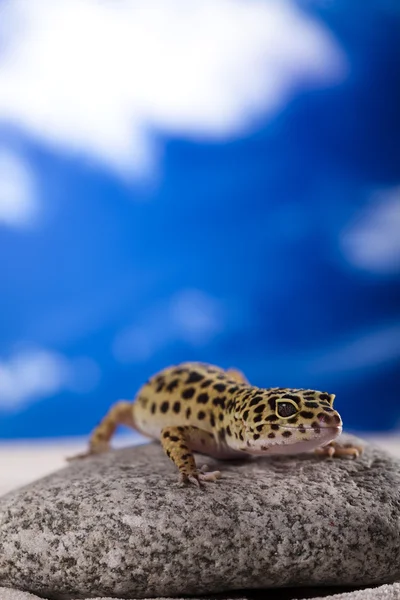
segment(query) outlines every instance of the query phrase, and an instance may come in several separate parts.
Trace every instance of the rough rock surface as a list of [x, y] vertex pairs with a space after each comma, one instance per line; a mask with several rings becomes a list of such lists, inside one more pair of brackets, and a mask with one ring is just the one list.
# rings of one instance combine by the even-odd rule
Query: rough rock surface
[[220, 468], [224, 477], [215, 484], [209, 483], [204, 490], [178, 487], [176, 470], [156, 443], [121, 450], [75, 463], [60, 471], [0, 498], [0, 585], [30, 591], [46, 598], [61, 599], [107, 596], [130, 598], [196, 595], [236, 589], [315, 585], [369, 585], [400, 580], [400, 461], [370, 446], [359, 460], [327, 459], [311, 455], [261, 458], [239, 463], [219, 463], [207, 458], [210, 468]]

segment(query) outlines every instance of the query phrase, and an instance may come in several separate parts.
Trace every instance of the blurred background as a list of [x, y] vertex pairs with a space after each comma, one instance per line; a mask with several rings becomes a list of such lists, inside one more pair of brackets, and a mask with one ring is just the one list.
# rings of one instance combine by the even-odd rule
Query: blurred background
[[348, 431], [394, 441], [400, 429], [400, 13], [399, 2], [384, 0], [193, 0], [0, 0], [0, 467], [3, 490], [61, 464], [67, 448], [83, 448], [90, 431], [116, 399], [133, 398], [140, 385], [155, 371], [179, 361], [198, 360], [242, 369], [254, 385], [316, 388], [337, 394], [335, 403]]

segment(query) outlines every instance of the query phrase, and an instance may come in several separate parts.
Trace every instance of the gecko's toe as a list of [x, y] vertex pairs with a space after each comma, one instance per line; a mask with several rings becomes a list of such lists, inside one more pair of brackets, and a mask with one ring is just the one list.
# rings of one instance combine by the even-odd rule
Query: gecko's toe
[[215, 482], [221, 477], [221, 473], [218, 471], [208, 472], [204, 472], [208, 469], [204, 466], [196, 473], [186, 474], [181, 473], [179, 479], [179, 483], [182, 485], [189, 484], [187, 483], [193, 484], [198, 488], [202, 487], [203, 482]]
[[346, 444], [342, 449], [342, 453], [344, 456], [348, 456], [352, 458], [357, 458], [363, 453], [364, 449], [362, 446], [355, 446], [351, 444]]
[[189, 475], [188, 477], [188, 481], [193, 484], [200, 488], [201, 486], [200, 480], [198, 475]]
[[199, 471], [199, 478], [204, 481], [215, 481], [220, 478], [221, 478], [221, 473], [222, 472], [218, 471], [209, 472], [208, 466], [203, 464]]
[[327, 456], [330, 458], [334, 456], [335, 452], [335, 448], [331, 446], [326, 446], [324, 447], [318, 448], [315, 450], [315, 454], [322, 456]]
[[72, 462], [77, 460], [81, 460], [89, 457], [98, 455], [110, 451], [110, 446], [106, 443], [102, 443], [89, 448], [87, 451], [70, 457], [66, 457], [66, 462]]
[[179, 483], [182, 487], [187, 485], [188, 484], [193, 484], [200, 489], [201, 485], [197, 474], [189, 474], [181, 473], [179, 477]]
[[220, 471], [215, 471], [211, 472], [207, 472], [207, 473], [201, 472], [197, 475], [201, 481], [210, 481], [214, 482], [221, 478], [221, 475]]
[[326, 446], [316, 449], [315, 452], [318, 455], [322, 455], [335, 458], [342, 457], [353, 459], [358, 458], [363, 452], [364, 448], [360, 446], [356, 446], [352, 444], [343, 444], [332, 442]]

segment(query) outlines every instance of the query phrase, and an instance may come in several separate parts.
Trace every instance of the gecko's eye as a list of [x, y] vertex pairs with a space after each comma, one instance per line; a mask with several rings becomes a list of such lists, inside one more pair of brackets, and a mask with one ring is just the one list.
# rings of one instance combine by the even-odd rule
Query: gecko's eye
[[294, 415], [298, 412], [298, 408], [297, 407], [294, 403], [286, 401], [277, 401], [276, 406], [276, 411], [278, 416], [282, 418], [286, 418], [290, 417]]

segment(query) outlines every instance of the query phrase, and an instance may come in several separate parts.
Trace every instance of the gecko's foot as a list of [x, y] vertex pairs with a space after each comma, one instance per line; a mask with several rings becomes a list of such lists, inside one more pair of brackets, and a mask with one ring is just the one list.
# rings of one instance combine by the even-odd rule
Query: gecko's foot
[[104, 453], [109, 451], [110, 447], [108, 443], [104, 443], [100, 444], [96, 444], [96, 446], [91, 447], [85, 452], [72, 456], [66, 458], [66, 462], [72, 462], [77, 460], [81, 460], [89, 457]]
[[190, 483], [195, 485], [200, 488], [203, 482], [209, 482], [207, 481], [216, 482], [221, 476], [220, 471], [216, 471], [210, 472], [208, 470], [207, 465], [203, 465], [200, 470], [194, 473], [190, 474], [180, 474], [179, 482], [182, 484]]
[[332, 442], [324, 446], [316, 449], [315, 452], [318, 455], [332, 457], [337, 457], [358, 458], [362, 453], [364, 449], [362, 446], [357, 446], [350, 443], [346, 444], [342, 444], [338, 442]]

